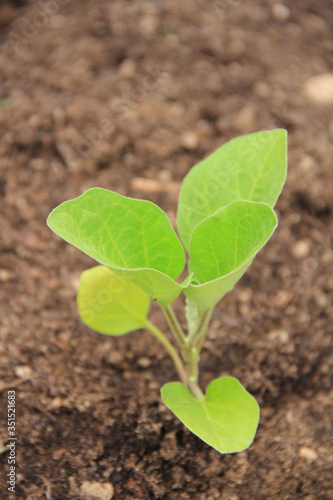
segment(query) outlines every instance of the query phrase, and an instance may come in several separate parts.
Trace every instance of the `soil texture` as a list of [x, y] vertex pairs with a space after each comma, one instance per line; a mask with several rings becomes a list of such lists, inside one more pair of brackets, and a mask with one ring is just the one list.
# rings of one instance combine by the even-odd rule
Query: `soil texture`
[[[7, 491], [8, 450], [0, 454], [1, 499], [40, 500], [100, 499], [174, 500], [328, 500], [333, 498], [333, 400], [332, 395], [333, 191], [333, 1], [300, 0], [150, 0], [58, 0], [22, 1], [0, 2], [0, 261], [0, 448], [6, 446], [8, 390], [16, 392], [16, 494]], [[201, 358], [201, 386], [205, 389], [211, 380], [223, 375], [236, 376], [258, 401], [262, 410], [258, 432], [252, 447], [240, 454], [221, 455], [189, 432], [160, 401], [160, 387], [178, 377], [167, 354], [148, 332], [140, 331], [114, 339], [92, 332], [79, 321], [75, 299], [80, 273], [95, 262], [55, 236], [44, 223], [52, 208], [96, 185], [130, 196], [149, 199], [165, 209], [174, 225], [179, 185], [191, 167], [223, 143], [238, 135], [280, 127], [289, 130], [289, 171], [286, 185], [278, 204], [279, 228], [243, 278], [215, 309]], [[168, 328], [161, 312], [154, 303], [150, 317], [165, 332]], [[174, 306], [182, 318], [182, 303], [180, 299]]]

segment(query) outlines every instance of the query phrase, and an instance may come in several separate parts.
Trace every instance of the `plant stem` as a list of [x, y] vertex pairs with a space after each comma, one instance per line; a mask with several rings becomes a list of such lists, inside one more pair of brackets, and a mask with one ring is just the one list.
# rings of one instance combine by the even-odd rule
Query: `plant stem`
[[195, 382], [191, 382], [189, 381], [187, 385], [190, 391], [195, 398], [200, 399], [204, 398], [205, 396], [204, 394], [197, 383]]
[[210, 320], [213, 309], [211, 308], [204, 312], [197, 330], [195, 331], [193, 335], [189, 340], [191, 346], [196, 348], [198, 350], [198, 354], [200, 353], [201, 347], [205, 337], [207, 330], [208, 325]]
[[147, 319], [146, 327], [162, 344], [165, 347], [173, 361], [178, 373], [181, 380], [184, 385], [188, 384], [187, 383], [187, 374], [182, 361], [178, 353], [174, 347], [171, 343], [159, 329], [151, 322]]
[[202, 398], [205, 397], [198, 384], [198, 380], [199, 370], [198, 366], [199, 362], [199, 356], [206, 333], [208, 324], [212, 313], [212, 309], [207, 309], [202, 315], [197, 329], [186, 338], [187, 344], [183, 347], [182, 352], [183, 357], [186, 363], [187, 379], [187, 387], [196, 398]]
[[160, 305], [165, 315], [170, 328], [175, 337], [176, 340], [181, 347], [185, 346], [187, 343], [187, 338], [178, 321], [171, 306], [169, 305], [165, 306], [161, 304]]
[[200, 398], [205, 397], [201, 390], [198, 384], [198, 363], [199, 359], [198, 354], [198, 349], [189, 345], [183, 349], [183, 356], [186, 362], [187, 380], [187, 387], [196, 398]]
[[199, 399], [205, 397], [198, 384], [198, 371], [199, 355], [205, 336], [208, 324], [212, 313], [212, 309], [207, 309], [202, 315], [197, 329], [190, 335], [186, 336], [179, 323], [170, 305], [166, 306], [160, 304], [168, 322], [170, 328], [175, 338], [181, 349], [183, 359], [186, 365], [185, 370], [183, 363], [174, 347], [157, 327], [148, 321], [147, 327], [162, 343], [165, 346], [173, 360], [183, 384], [189, 389], [193, 396]]

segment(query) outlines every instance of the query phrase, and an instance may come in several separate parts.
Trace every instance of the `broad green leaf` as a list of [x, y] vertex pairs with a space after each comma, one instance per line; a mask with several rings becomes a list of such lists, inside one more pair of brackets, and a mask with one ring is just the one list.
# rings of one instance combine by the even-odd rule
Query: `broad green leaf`
[[246, 201], [234, 201], [200, 223], [193, 231], [190, 246], [190, 256], [189, 268], [193, 275], [193, 283], [183, 292], [192, 300], [204, 308], [213, 307], [227, 292], [231, 290], [250, 265], [255, 255], [265, 244], [273, 233], [277, 225], [277, 218], [272, 208], [265, 203]]
[[185, 262], [184, 250], [165, 213], [157, 206], [149, 201], [127, 198], [111, 191], [100, 188], [92, 188], [77, 198], [64, 202], [53, 210], [48, 218], [47, 223], [51, 229], [65, 240], [78, 248], [97, 261], [137, 284], [151, 297], [164, 304], [172, 302], [180, 293], [183, 289], [182, 285], [178, 285], [175, 280], [183, 270]]
[[256, 401], [234, 377], [222, 377], [211, 382], [207, 389], [205, 397], [200, 399], [194, 397], [184, 385], [179, 382], [167, 383], [161, 390], [162, 399], [164, 403], [183, 423], [187, 428], [205, 442], [221, 453], [233, 453], [242, 451], [250, 446], [255, 436], [259, 420], [259, 407]]
[[122, 335], [131, 331], [145, 327], [150, 304], [150, 298], [145, 292], [130, 281], [125, 278], [118, 276], [108, 268], [103, 266], [96, 266], [85, 271], [81, 275], [77, 300], [79, 312], [83, 322], [88, 326], [99, 333], [111, 335]]
[[184, 179], [180, 193], [177, 217], [177, 224], [181, 238], [186, 249], [189, 250], [191, 233], [202, 220], [215, 213], [219, 209], [235, 200], [244, 200], [265, 202], [273, 208], [285, 182], [287, 166], [287, 132], [281, 128], [247, 135], [234, 139], [222, 146], [192, 169]]

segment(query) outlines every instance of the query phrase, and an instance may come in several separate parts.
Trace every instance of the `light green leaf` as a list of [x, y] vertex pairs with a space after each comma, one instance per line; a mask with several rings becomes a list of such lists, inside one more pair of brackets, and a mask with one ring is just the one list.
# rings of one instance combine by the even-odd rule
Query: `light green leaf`
[[200, 285], [190, 284], [189, 287], [184, 291], [185, 295], [203, 309], [208, 309], [214, 307], [228, 292], [232, 290], [235, 285], [243, 275], [251, 264], [253, 260], [250, 260], [233, 272], [227, 275], [212, 281]]
[[219, 209], [235, 200], [244, 200], [265, 202], [273, 208], [285, 182], [287, 166], [287, 131], [282, 129], [276, 129], [243, 136], [232, 140], [221, 147], [193, 168], [184, 179], [180, 193], [177, 217], [177, 224], [181, 238], [186, 249], [189, 250], [190, 239], [193, 229], [203, 220], [214, 213]]
[[234, 377], [222, 377], [211, 382], [207, 389], [205, 397], [200, 399], [194, 397], [184, 385], [179, 382], [167, 383], [161, 390], [162, 399], [164, 403], [183, 423], [187, 428], [205, 442], [221, 453], [233, 453], [242, 451], [250, 446], [255, 436], [259, 420], [259, 407], [256, 401]]
[[47, 223], [52, 230], [68, 242], [75, 246], [100, 263], [112, 269], [117, 273], [134, 282], [153, 298], [164, 304], [172, 302], [180, 293], [183, 289], [182, 285], [178, 285], [175, 280], [183, 270], [185, 262], [184, 250], [165, 213], [158, 207], [149, 201], [127, 198], [111, 191], [100, 188], [92, 188], [77, 198], [63, 203], [52, 211], [48, 218]]
[[227, 292], [231, 290], [250, 265], [255, 255], [265, 244], [273, 233], [277, 225], [277, 218], [272, 208], [265, 203], [246, 201], [234, 201], [200, 223], [193, 231], [190, 246], [190, 256], [189, 268], [193, 275], [193, 282], [184, 292], [189, 298], [204, 308], [213, 307]]
[[150, 298], [145, 292], [130, 281], [125, 278], [118, 276], [108, 268], [103, 266], [96, 266], [85, 271], [81, 275], [77, 300], [79, 312], [83, 322], [88, 326], [99, 333], [111, 335], [122, 335], [131, 331], [145, 327], [150, 304]]

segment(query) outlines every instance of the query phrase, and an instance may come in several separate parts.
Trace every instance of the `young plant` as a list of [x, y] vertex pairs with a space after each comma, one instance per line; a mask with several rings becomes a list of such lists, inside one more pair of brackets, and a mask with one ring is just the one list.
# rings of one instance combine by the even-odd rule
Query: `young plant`
[[[101, 188], [90, 189], [77, 198], [63, 203], [52, 211], [46, 222], [54, 232], [101, 264], [82, 273], [78, 294], [78, 309], [84, 323], [101, 334], [118, 336], [142, 328], [149, 330], [165, 347], [172, 359], [181, 381], [167, 383], [161, 390], [163, 402], [192, 432], [221, 453], [241, 452], [253, 442], [259, 419], [259, 407], [256, 401], [235, 378], [227, 376], [212, 381], [204, 394], [198, 384], [198, 360], [213, 308], [243, 275], [260, 249], [265, 245], [277, 226], [277, 219], [273, 209], [285, 181], [287, 164], [286, 130], [277, 129], [244, 136], [231, 140], [193, 168], [185, 178], [180, 193], [177, 220], [180, 242], [165, 213], [152, 202], [129, 198]], [[151, 298], [159, 304], [166, 317], [178, 349], [167, 338], [148, 318]], [[185, 334], [170, 305], [182, 292], [186, 297], [186, 315], [188, 326]], [[183, 282], [177, 281], [185, 266], [184, 246], [189, 255], [188, 275]]]

